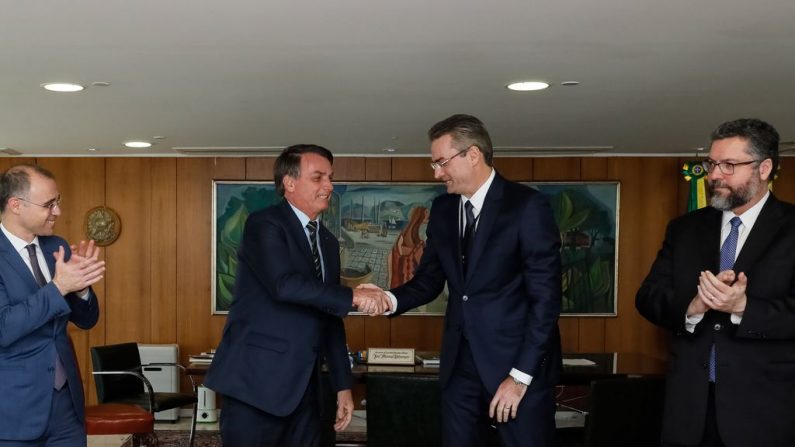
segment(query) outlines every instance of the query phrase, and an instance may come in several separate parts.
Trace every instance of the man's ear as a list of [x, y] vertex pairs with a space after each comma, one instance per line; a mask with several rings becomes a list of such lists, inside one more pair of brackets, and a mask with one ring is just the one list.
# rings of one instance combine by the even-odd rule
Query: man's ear
[[760, 177], [764, 180], [768, 182], [773, 180], [772, 164], [773, 166], [772, 160], [768, 158], [764, 160], [760, 163], [759, 168]]
[[284, 187], [285, 191], [293, 192], [295, 188], [295, 179], [288, 175], [287, 175], [283, 177], [282, 183]]

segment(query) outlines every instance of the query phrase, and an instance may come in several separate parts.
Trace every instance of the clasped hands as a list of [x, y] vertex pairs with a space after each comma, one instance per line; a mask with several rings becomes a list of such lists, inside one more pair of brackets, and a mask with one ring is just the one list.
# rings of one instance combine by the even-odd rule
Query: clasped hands
[[747, 300], [746, 291], [748, 279], [743, 272], [736, 274], [731, 270], [725, 270], [716, 275], [709, 271], [702, 271], [699, 277], [698, 292], [688, 307], [687, 315], [704, 313], [710, 309], [740, 315], [744, 312]]
[[379, 287], [370, 283], [357, 286], [353, 291], [353, 306], [359, 311], [372, 316], [382, 315], [388, 311], [393, 312], [392, 302], [388, 295]]
[[55, 275], [52, 281], [63, 295], [74, 292], [81, 292], [102, 279], [105, 269], [105, 261], [99, 260], [100, 249], [93, 240], [87, 241], [82, 241], [77, 245], [71, 245], [72, 254], [68, 261], [64, 261], [65, 251], [62, 246], [53, 254], [55, 258]]

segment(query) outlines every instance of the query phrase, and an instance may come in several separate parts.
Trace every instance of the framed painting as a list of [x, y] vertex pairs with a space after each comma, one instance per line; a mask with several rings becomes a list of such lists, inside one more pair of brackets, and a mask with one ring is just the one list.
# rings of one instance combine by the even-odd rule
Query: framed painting
[[[341, 284], [353, 287], [362, 283], [373, 283], [384, 288], [396, 287], [411, 278], [424, 248], [425, 230], [433, 198], [446, 192], [445, 186], [438, 183], [335, 183], [329, 207], [321, 216], [322, 223], [339, 239], [341, 250]], [[554, 211], [561, 229], [562, 253], [564, 269], [564, 314], [595, 315], [615, 314], [615, 296], [618, 183], [534, 183], [529, 185], [551, 196]], [[213, 181], [212, 249], [212, 313], [227, 314], [232, 301], [238, 250], [245, 222], [250, 213], [281, 201], [272, 182], [230, 181]], [[409, 313], [417, 315], [443, 315], [448, 299], [446, 290], [432, 302]]]

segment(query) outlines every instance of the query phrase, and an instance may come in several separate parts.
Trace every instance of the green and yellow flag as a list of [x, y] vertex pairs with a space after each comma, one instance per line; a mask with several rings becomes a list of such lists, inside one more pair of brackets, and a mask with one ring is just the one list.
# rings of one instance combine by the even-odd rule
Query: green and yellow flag
[[700, 161], [689, 161], [684, 164], [682, 168], [682, 173], [686, 180], [690, 182], [690, 192], [688, 202], [688, 212], [705, 207], [707, 204], [705, 184], [706, 171]]

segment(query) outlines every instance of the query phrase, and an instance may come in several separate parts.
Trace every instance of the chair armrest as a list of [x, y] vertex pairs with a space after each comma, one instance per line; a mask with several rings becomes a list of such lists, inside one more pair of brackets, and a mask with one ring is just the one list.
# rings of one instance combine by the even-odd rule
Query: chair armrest
[[147, 394], [149, 402], [149, 412], [154, 414], [154, 391], [152, 386], [150, 382], [143, 374], [139, 372], [134, 370], [128, 371], [96, 371], [92, 372], [92, 375], [130, 375], [136, 377], [142, 381], [144, 385], [146, 394]]
[[144, 368], [152, 366], [159, 366], [174, 367], [178, 368], [189, 378], [194, 394], [196, 394], [197, 388], [193, 376], [186, 373], [186, 367], [178, 363], [164, 362], [156, 362], [154, 363], [142, 364], [141, 367]]

